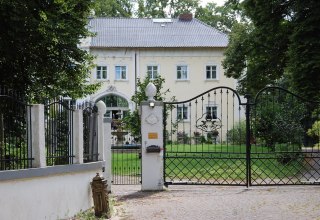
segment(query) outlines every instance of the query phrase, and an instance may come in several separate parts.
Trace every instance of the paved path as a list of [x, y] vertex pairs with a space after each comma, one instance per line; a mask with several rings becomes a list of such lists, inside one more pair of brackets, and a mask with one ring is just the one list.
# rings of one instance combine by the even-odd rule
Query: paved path
[[165, 219], [170, 220], [186, 220], [190, 219], [195, 220], [220, 219], [254, 219], [273, 220], [320, 219], [320, 186], [292, 186], [270, 187], [254, 187], [250, 188], [229, 186], [228, 187], [216, 186], [169, 186], [169, 189], [162, 192], [140, 192], [140, 186], [113, 186], [112, 191], [117, 200], [116, 207], [116, 216], [111, 218], [114, 220], [120, 219], [127, 220], [161, 220]]

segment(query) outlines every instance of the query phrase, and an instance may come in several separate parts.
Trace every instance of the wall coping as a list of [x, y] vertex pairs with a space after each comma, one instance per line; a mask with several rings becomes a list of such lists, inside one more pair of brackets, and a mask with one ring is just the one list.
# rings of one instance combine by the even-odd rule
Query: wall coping
[[0, 181], [10, 180], [14, 180], [39, 177], [44, 177], [52, 175], [58, 175], [77, 172], [82, 172], [92, 170], [101, 169], [103, 172], [104, 168], [105, 161], [97, 161], [99, 162], [86, 163], [82, 164], [60, 165], [53, 166], [41, 168], [34, 168], [22, 170], [14, 170], [0, 171]]

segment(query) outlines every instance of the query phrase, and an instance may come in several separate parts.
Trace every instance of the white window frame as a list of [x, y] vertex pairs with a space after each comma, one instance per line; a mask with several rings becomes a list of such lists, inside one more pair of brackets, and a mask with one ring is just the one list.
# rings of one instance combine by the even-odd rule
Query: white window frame
[[[219, 68], [217, 64], [211, 63], [207, 63], [209, 64], [206, 64], [204, 68], [205, 80], [212, 81], [220, 80], [219, 79]], [[207, 67], [209, 66], [214, 66], [216, 67], [215, 74], [216, 72], [216, 77], [214, 78], [212, 78], [212, 71], [211, 69], [210, 78], [206, 77], [208, 76], [207, 73]]]
[[[115, 65], [115, 80], [118, 81], [124, 81], [128, 80], [128, 69], [126, 65]], [[121, 77], [119, 78], [117, 78], [117, 67], [121, 67], [121, 71], [120, 75]], [[125, 68], [125, 78], [122, 78], [122, 72], [122, 68]]]
[[[214, 104], [209, 104], [208, 106], [207, 104], [205, 110], [207, 115], [208, 111], [208, 108], [210, 108], [210, 112], [212, 119], [216, 119], [220, 118], [218, 116], [218, 109], [219, 111], [218, 105]], [[215, 117], [213, 117], [213, 114], [211, 113], [215, 112]], [[215, 111], [212, 110], [212, 108], [215, 108]]]
[[[188, 121], [189, 119], [189, 106], [187, 105], [178, 105], [177, 108], [177, 121]], [[183, 116], [181, 117], [179, 117], [179, 115]], [[182, 115], [181, 115], [181, 111], [182, 111]], [[186, 109], [186, 113], [185, 111]], [[187, 117], [184, 117], [185, 116]]]
[[[178, 64], [180, 65], [176, 65], [176, 80], [181, 81], [189, 80], [189, 69], [188, 65], [184, 64]], [[182, 67], [184, 67], [187, 69], [185, 70], [179, 70], [177, 69]], [[179, 71], [181, 72], [180, 75], [182, 77], [178, 78], [178, 75]], [[183, 77], [184, 73], [186, 74], [186, 77]]]
[[[106, 65], [98, 65], [96, 66], [96, 70], [95, 74], [96, 72], [95, 79], [98, 80], [108, 80], [109, 78], [108, 70], [108, 66]], [[101, 68], [105, 68], [106, 77], [104, 79], [103, 75], [103, 71], [105, 70], [101, 69]], [[98, 78], [98, 72], [100, 72], [100, 78]], [[99, 69], [100, 68], [100, 71]]]
[[[150, 79], [152, 80], [156, 78], [157, 75], [158, 77], [159, 75], [159, 68], [160, 70], [159, 65], [155, 65], [149, 64], [151, 65], [147, 65], [147, 72], [146, 70], [148, 77], [149, 75], [149, 74], [151, 74]], [[155, 73], [153, 72], [155, 72], [153, 68], [153, 67], [156, 67], [157, 68], [156, 73], [156, 76], [155, 77], [154, 75]], [[152, 68], [151, 73], [150, 73], [149, 72], [149, 67], [151, 67]]]

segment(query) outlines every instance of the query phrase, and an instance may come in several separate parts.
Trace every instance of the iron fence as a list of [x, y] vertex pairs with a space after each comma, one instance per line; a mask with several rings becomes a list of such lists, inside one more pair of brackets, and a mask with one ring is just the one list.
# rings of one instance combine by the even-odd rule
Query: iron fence
[[45, 105], [45, 136], [46, 154], [47, 164], [48, 166], [69, 164], [73, 164], [73, 157], [74, 159], [73, 150], [73, 110], [68, 100], [61, 99]]
[[268, 87], [263, 89], [252, 99], [248, 96], [241, 98], [233, 89], [225, 87], [217, 87], [186, 101], [180, 102], [165, 102], [164, 137], [164, 176], [165, 184], [202, 184], [225, 185], [291, 185], [320, 184], [320, 103], [307, 100], [279, 87]]
[[246, 162], [246, 154], [245, 133], [242, 129], [245, 116], [240, 97], [233, 89], [225, 87], [219, 87], [208, 91], [186, 101], [178, 102], [164, 102], [164, 109], [165, 114], [164, 125], [164, 174], [165, 184], [209, 184], [232, 185], [246, 185], [246, 175], [247, 171]]
[[112, 119], [112, 129], [111, 133], [112, 137], [112, 183], [116, 185], [133, 185], [141, 183], [141, 144], [140, 137], [135, 136], [127, 127], [121, 119]]
[[31, 130], [32, 126], [31, 121], [31, 106], [24, 102], [24, 96], [20, 93], [16, 92], [5, 87], [0, 87], [0, 170], [5, 170], [26, 169], [32, 167], [32, 151], [31, 140]]
[[250, 133], [251, 141], [250, 146], [249, 181], [249, 185], [288, 185], [317, 184], [320, 180], [320, 160], [319, 137], [320, 127], [316, 128], [315, 134], [311, 134], [310, 131], [314, 123], [320, 120], [318, 111], [320, 107], [319, 103], [308, 100], [286, 90], [278, 87], [267, 87], [259, 92], [252, 101], [250, 117]]
[[97, 106], [93, 105], [95, 104], [91, 102], [85, 102], [81, 104], [76, 108], [84, 110], [83, 111], [83, 135], [84, 151], [83, 153], [84, 163], [93, 162], [98, 161], [98, 155], [99, 157], [98, 148], [98, 140], [97, 123], [98, 111]]

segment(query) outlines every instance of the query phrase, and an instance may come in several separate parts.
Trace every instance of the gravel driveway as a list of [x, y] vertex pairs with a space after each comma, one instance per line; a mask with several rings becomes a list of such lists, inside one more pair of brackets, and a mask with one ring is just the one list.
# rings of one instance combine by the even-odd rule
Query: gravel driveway
[[168, 219], [180, 220], [197, 219], [205, 220], [210, 219], [264, 219], [282, 219], [286, 220], [301, 219], [320, 219], [320, 186], [296, 186], [266, 187], [253, 187], [248, 189], [244, 187], [224, 186], [170, 186], [167, 190], [160, 192], [141, 192], [139, 186], [112, 186], [113, 195], [117, 200], [115, 208], [116, 212], [112, 220], [151, 220], [155, 219], [159, 220]]

